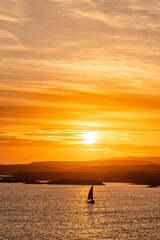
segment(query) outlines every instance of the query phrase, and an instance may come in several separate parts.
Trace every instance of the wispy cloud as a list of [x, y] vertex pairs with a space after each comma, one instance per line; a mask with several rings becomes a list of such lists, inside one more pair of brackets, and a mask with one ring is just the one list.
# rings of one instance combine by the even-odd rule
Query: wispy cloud
[[6, 42], [6, 39], [11, 39], [18, 43], [20, 43], [20, 42], [17, 36], [14, 34], [8, 31], [4, 30], [0, 30], [0, 36], [1, 42], [4, 38]]
[[114, 17], [106, 13], [105, 14], [97, 10], [89, 11], [88, 11], [72, 10], [74, 14], [75, 13], [77, 15], [88, 18], [93, 20], [100, 21], [108, 25], [115, 26], [120, 26], [120, 23], [117, 21], [116, 21]]
[[7, 21], [15, 23], [20, 23], [21, 21], [21, 20], [15, 17], [8, 16], [1, 14], [0, 15], [0, 21], [3, 20], [3, 21]]

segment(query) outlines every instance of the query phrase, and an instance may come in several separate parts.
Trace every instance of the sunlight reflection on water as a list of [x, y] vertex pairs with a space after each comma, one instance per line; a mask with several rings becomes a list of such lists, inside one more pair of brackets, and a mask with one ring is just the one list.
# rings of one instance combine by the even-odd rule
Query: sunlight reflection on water
[[94, 194], [96, 203], [92, 205], [85, 203], [90, 186], [39, 185], [11, 184], [0, 184], [0, 240], [52, 240], [57, 239], [74, 240], [83, 239], [87, 240], [94, 239], [153, 239], [155, 240], [160, 239], [159, 235], [160, 231], [160, 206], [159, 202], [160, 196], [160, 188], [152, 189], [141, 186], [113, 183], [108, 183], [104, 186], [94, 186]]

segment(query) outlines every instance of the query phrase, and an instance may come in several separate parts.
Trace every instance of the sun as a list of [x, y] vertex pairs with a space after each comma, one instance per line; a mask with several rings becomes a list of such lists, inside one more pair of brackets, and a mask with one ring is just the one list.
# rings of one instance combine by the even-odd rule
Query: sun
[[84, 142], [84, 143], [89, 144], [91, 144], [96, 143], [96, 139], [97, 137], [96, 132], [86, 132], [83, 134]]

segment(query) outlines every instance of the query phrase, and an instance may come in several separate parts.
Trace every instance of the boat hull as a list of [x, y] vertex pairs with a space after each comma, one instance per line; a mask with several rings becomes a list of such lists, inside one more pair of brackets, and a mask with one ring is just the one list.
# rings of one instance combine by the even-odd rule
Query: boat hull
[[87, 203], [94, 204], [96, 202], [93, 200], [87, 200]]

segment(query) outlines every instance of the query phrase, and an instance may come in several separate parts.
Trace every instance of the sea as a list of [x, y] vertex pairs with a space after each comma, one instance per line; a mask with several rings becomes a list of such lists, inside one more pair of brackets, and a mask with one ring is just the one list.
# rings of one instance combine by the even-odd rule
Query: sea
[[60, 185], [33, 185], [18, 183], [0, 183], [0, 240], [81, 240], [128, 239], [141, 239], [156, 240], [160, 239], [160, 188], [147, 188], [143, 185], [135, 185], [120, 183], [106, 183], [102, 186], [94, 186], [94, 196], [95, 204], [88, 204], [86, 200], [90, 186]]

